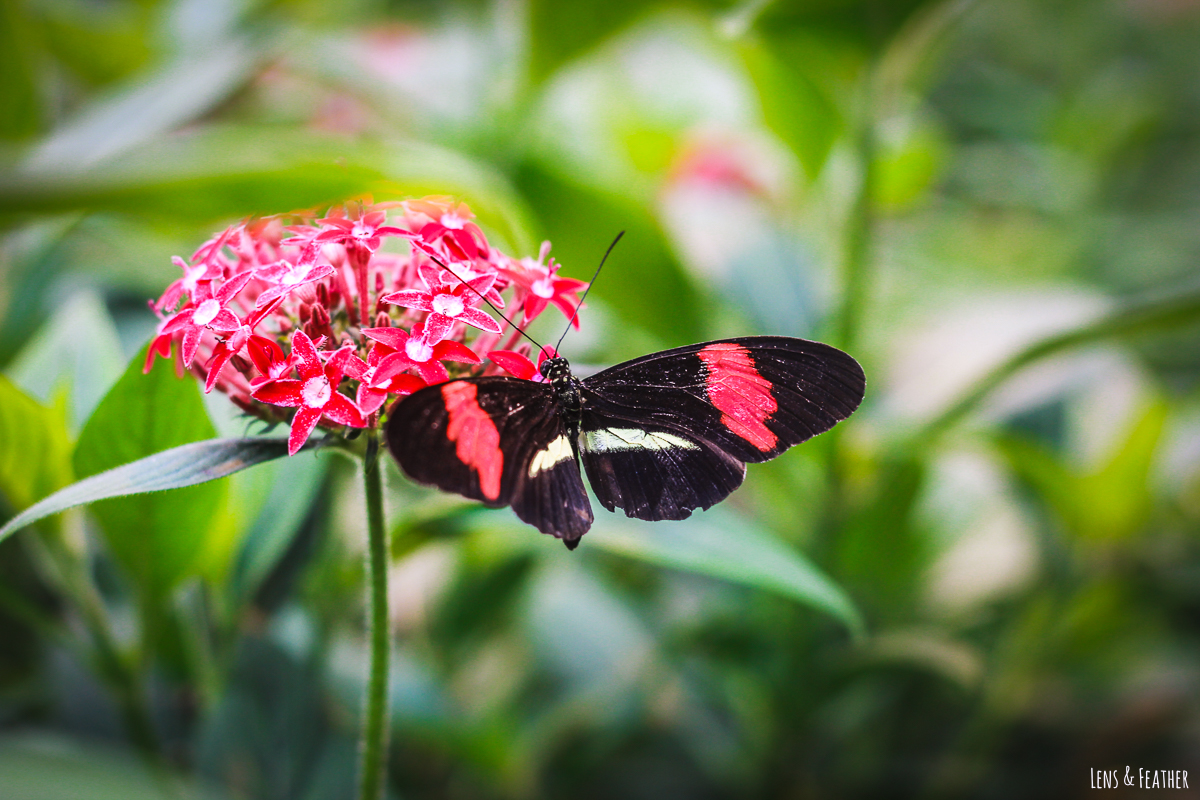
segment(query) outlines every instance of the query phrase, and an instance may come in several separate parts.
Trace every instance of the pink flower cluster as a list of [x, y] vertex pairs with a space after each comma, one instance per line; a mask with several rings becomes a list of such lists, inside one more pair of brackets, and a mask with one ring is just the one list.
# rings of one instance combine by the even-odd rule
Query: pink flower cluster
[[[399, 397], [455, 376], [493, 374], [501, 369], [523, 379], [541, 379], [519, 339], [524, 328], [552, 303], [571, 319], [587, 283], [557, 276], [559, 265], [548, 257], [549, 243], [543, 243], [538, 259], [509, 257], [490, 245], [467, 206], [441, 196], [391, 203], [354, 202], [333, 208], [323, 217], [304, 213], [252, 219], [232, 226], [202, 245], [189, 261], [173, 259], [184, 273], [151, 306], [161, 321], [145, 361], [148, 372], [156, 355], [170, 358], [174, 346], [181, 367], [200, 376], [207, 392], [216, 387], [249, 413], [270, 421], [283, 421], [293, 408], [288, 452], [296, 453], [318, 425], [330, 429], [374, 427], [389, 396]], [[509, 289], [515, 327], [487, 312], [483, 298], [502, 309]]]

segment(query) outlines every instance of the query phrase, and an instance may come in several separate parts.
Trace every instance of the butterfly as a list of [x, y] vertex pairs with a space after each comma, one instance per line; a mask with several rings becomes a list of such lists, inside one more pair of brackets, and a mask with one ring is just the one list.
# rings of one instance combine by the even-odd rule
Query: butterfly
[[662, 351], [628, 361], [582, 379], [575, 378], [565, 357], [548, 358], [539, 368], [543, 381], [497, 376], [456, 379], [422, 389], [398, 401], [390, 408], [386, 429], [387, 446], [405, 473], [416, 481], [477, 500], [490, 507], [511, 506], [518, 517], [574, 549], [595, 520], [578, 465], [581, 461], [596, 498], [609, 512], [621, 507], [627, 516], [647, 520], [679, 520], [722, 501], [743, 482], [747, 463], [767, 461], [844, 420], [859, 406], [865, 392], [865, 375], [854, 358], [829, 345], [795, 338], [764, 336], [719, 340]]

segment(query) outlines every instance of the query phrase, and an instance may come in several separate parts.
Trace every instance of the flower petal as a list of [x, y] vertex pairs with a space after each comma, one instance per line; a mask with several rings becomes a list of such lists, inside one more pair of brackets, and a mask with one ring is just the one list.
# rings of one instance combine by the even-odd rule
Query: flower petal
[[475, 364], [481, 363], [480, 357], [472, 350], [463, 343], [452, 340], [444, 340], [434, 346], [433, 359], [441, 361], [450, 361]]
[[561, 310], [565, 317], [572, 321], [572, 326], [577, 329], [581, 326], [577, 312], [578, 303], [573, 301], [562, 295], [555, 295], [550, 301]]
[[353, 401], [340, 393], [335, 391], [322, 410], [325, 415], [337, 423], [353, 427], [365, 427], [366, 422], [363, 414]]
[[430, 385], [444, 382], [449, 379], [449, 374], [445, 367], [441, 362], [432, 360], [424, 363], [416, 364], [416, 369], [420, 376]]
[[493, 318], [478, 309], [467, 307], [457, 317], [457, 319], [480, 329], [494, 333], [501, 333], [501, 327]]
[[373, 388], [379, 388], [395, 376], [411, 368], [415, 363], [402, 351], [391, 354], [380, 361], [375, 370], [371, 382]]
[[386, 389], [389, 394], [396, 394], [402, 396], [406, 396], [420, 390], [428, 385], [424, 379], [415, 375], [407, 374], [396, 375], [388, 385]]
[[216, 346], [205, 368], [207, 372], [204, 389], [205, 394], [210, 393], [216, 382], [221, 371], [236, 352], [231, 346], [229, 342], [221, 341]]
[[302, 392], [303, 382], [295, 379], [285, 379], [275, 381], [262, 385], [251, 394], [253, 398], [269, 404], [285, 407], [298, 407], [303, 406], [303, 397]]
[[422, 311], [432, 311], [432, 297], [429, 293], [413, 290], [405, 290], [387, 294], [380, 298], [382, 302]]
[[427, 344], [435, 344], [445, 339], [453, 325], [454, 320], [444, 315], [435, 313], [431, 313], [426, 319], [422, 337]]
[[171, 334], [161, 334], [153, 339], [148, 350], [143, 369], [144, 374], [149, 373], [152, 367], [154, 359], [156, 355], [169, 359], [171, 352], [171, 344], [173, 337]]
[[284, 362], [285, 357], [282, 349], [276, 341], [267, 337], [259, 335], [252, 335], [246, 344], [250, 357], [255, 366], [262, 375], [269, 376], [274, 365]]
[[207, 327], [215, 331], [223, 333], [233, 333], [242, 327], [242, 321], [237, 318], [233, 313], [226, 309], [221, 309], [214, 318], [208, 323]]
[[525, 300], [524, 307], [525, 318], [527, 322], [532, 320], [539, 316], [548, 304], [548, 300], [532, 293], [530, 293]]
[[362, 371], [366, 371], [366, 365], [353, 355], [354, 349], [353, 345], [346, 345], [327, 356], [325, 370], [327, 376], [334, 385], [347, 371], [350, 359], [355, 358], [362, 366]]
[[396, 350], [401, 350], [407, 342], [409, 336], [407, 332], [400, 328], [390, 327], [382, 327], [378, 328], [364, 328], [361, 332], [368, 338], [374, 341]]
[[225, 281], [214, 297], [223, 308], [236, 294], [242, 290], [253, 276], [253, 270], [246, 270]]
[[321, 416], [321, 410], [306, 408], [302, 408], [296, 414], [293, 420], [288, 440], [288, 450], [290, 456], [298, 452], [310, 436]]
[[526, 380], [531, 379], [539, 372], [533, 363], [525, 356], [515, 351], [493, 350], [488, 354], [488, 358], [502, 369], [515, 377]]
[[323, 374], [323, 367], [318, 352], [311, 339], [302, 330], [298, 330], [293, 334], [292, 345], [292, 355], [296, 358], [298, 371], [302, 379], [309, 379]]
[[183, 363], [185, 367], [190, 367], [195, 357], [200, 341], [202, 328], [193, 326], [186, 329], [183, 338], [182, 348], [183, 356]]
[[385, 402], [387, 398], [387, 392], [384, 390], [371, 388], [365, 383], [361, 383], [357, 389], [356, 398], [356, 404], [364, 415], [368, 415], [373, 413], [379, 409]]

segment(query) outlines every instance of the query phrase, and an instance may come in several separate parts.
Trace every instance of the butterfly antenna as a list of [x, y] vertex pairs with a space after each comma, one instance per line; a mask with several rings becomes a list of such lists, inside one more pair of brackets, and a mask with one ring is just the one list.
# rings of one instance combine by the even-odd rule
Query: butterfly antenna
[[444, 269], [449, 272], [465, 286], [481, 298], [500, 317], [538, 348], [539, 354], [544, 346], [540, 344], [530, 336], [519, 326], [501, 312], [487, 297], [472, 286], [439, 258], [423, 249], [421, 251], [434, 262]]
[[574, 323], [587, 295], [594, 284], [607, 258], [623, 236], [626, 231], [620, 231], [609, 246], [606, 251], [592, 278], [575, 308], [566, 328], [555, 347], [555, 352], [557, 352], [562, 342]]

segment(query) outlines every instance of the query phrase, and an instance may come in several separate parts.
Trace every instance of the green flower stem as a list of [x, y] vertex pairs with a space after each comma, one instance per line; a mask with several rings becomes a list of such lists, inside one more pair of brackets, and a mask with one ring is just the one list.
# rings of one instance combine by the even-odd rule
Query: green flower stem
[[876, 176], [875, 156], [876, 146], [874, 123], [875, 118], [873, 80], [870, 75], [864, 78], [855, 143], [855, 158], [859, 171], [859, 180], [844, 226], [841, 267], [843, 296], [836, 324], [835, 342], [841, 348], [851, 352], [857, 343], [869, 287], [876, 211], [874, 200]]
[[370, 667], [367, 685], [360, 747], [361, 757], [359, 791], [359, 800], [379, 800], [383, 795], [388, 744], [388, 728], [387, 724], [390, 644], [388, 623], [387, 550], [382, 501], [382, 482], [378, 461], [379, 441], [373, 430], [369, 435], [363, 469], [368, 521], [368, 538], [367, 563], [369, 579], [369, 611]]
[[[840, 269], [842, 288], [841, 304], [834, 320], [833, 343], [853, 355], [858, 341], [870, 284], [876, 222], [876, 210], [874, 198], [876, 178], [875, 90], [873, 70], [869, 69], [861, 79], [853, 138], [854, 156], [860, 177], [844, 221]], [[819, 550], [828, 547], [846, 522], [847, 499], [845, 486], [847, 470], [846, 455], [841, 443], [844, 427], [838, 426], [822, 437], [829, 483], [824, 502], [823, 527], [829, 534], [820, 538]]]

